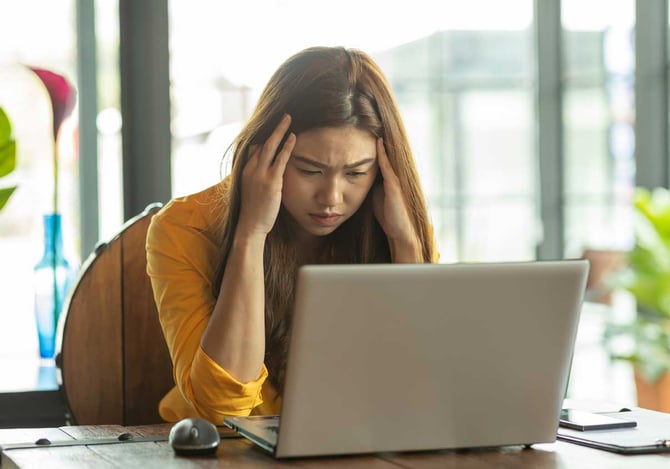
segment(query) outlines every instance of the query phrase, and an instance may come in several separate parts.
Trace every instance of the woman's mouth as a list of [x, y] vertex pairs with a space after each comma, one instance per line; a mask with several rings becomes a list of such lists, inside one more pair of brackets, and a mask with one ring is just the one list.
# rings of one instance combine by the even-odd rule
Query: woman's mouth
[[310, 216], [316, 223], [322, 226], [331, 226], [335, 225], [339, 222], [343, 215], [337, 214], [325, 214], [311, 213]]

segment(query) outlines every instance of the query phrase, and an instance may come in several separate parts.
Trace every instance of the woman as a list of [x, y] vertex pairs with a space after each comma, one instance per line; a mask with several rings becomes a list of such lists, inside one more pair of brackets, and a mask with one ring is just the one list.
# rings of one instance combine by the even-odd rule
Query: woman
[[169, 421], [197, 415], [220, 425], [226, 415], [271, 414], [279, 413], [296, 273], [300, 265], [322, 263], [432, 262], [436, 257], [426, 206], [405, 132], [390, 88], [378, 66], [363, 52], [341, 48], [316, 47], [304, 50], [285, 61], [270, 79], [250, 119], [234, 142], [232, 173], [220, 183], [197, 194], [172, 200], [153, 219], [147, 237], [148, 268], [163, 330], [172, 357], [176, 386], [160, 403], [160, 415]]

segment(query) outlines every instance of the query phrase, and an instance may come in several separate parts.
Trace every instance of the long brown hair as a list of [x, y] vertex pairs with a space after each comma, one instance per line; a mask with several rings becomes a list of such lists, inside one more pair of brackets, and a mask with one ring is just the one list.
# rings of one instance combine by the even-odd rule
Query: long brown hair
[[[377, 64], [366, 54], [360, 51], [338, 47], [312, 47], [297, 53], [282, 64], [268, 82], [251, 117], [233, 143], [230, 189], [224, 196], [228, 208], [222, 227], [221, 259], [213, 292], [217, 295], [233, 242], [241, 207], [241, 176], [250, 154], [250, 146], [264, 143], [286, 112], [292, 116], [290, 131], [296, 133], [315, 128], [351, 126], [368, 131], [374, 136], [383, 138], [389, 160], [399, 179], [415, 229], [422, 244], [423, 260], [429, 262], [434, 259], [434, 254], [427, 209], [405, 130], [389, 85]], [[281, 396], [283, 388], [286, 355], [296, 276], [300, 261], [289, 215], [281, 208], [275, 225], [267, 237], [264, 252], [265, 292], [266, 364], [269, 371], [269, 379]], [[322, 239], [319, 257], [308, 261], [311, 263], [378, 263], [391, 262], [388, 240], [374, 216], [370, 192], [358, 212], [334, 232]]]

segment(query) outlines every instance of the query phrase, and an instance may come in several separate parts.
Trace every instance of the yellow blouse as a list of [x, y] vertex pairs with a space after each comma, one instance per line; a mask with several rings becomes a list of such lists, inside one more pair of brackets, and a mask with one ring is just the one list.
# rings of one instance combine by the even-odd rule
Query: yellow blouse
[[218, 224], [227, 207], [222, 202], [229, 186], [227, 179], [220, 183], [194, 195], [173, 199], [154, 216], [148, 230], [146, 245], [147, 255], [147, 271], [151, 280], [160, 321], [172, 360], [176, 386], [163, 398], [159, 406], [159, 414], [167, 421], [175, 421], [188, 417], [203, 417], [219, 425], [228, 415], [279, 414], [281, 400], [267, 378], [267, 370], [264, 365], [258, 380], [246, 383], [240, 383], [209, 357], [200, 346], [200, 339], [207, 325], [216, 300], [212, 292], [212, 280], [216, 273], [219, 250]]

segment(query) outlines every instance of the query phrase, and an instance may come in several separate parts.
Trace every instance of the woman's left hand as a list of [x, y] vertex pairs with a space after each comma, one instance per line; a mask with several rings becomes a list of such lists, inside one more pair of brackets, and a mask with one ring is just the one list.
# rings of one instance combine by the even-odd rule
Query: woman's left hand
[[389, 162], [382, 138], [377, 138], [377, 160], [383, 183], [374, 185], [373, 200], [374, 213], [389, 241], [394, 262], [422, 262], [421, 246], [409, 214], [409, 210], [398, 178]]

